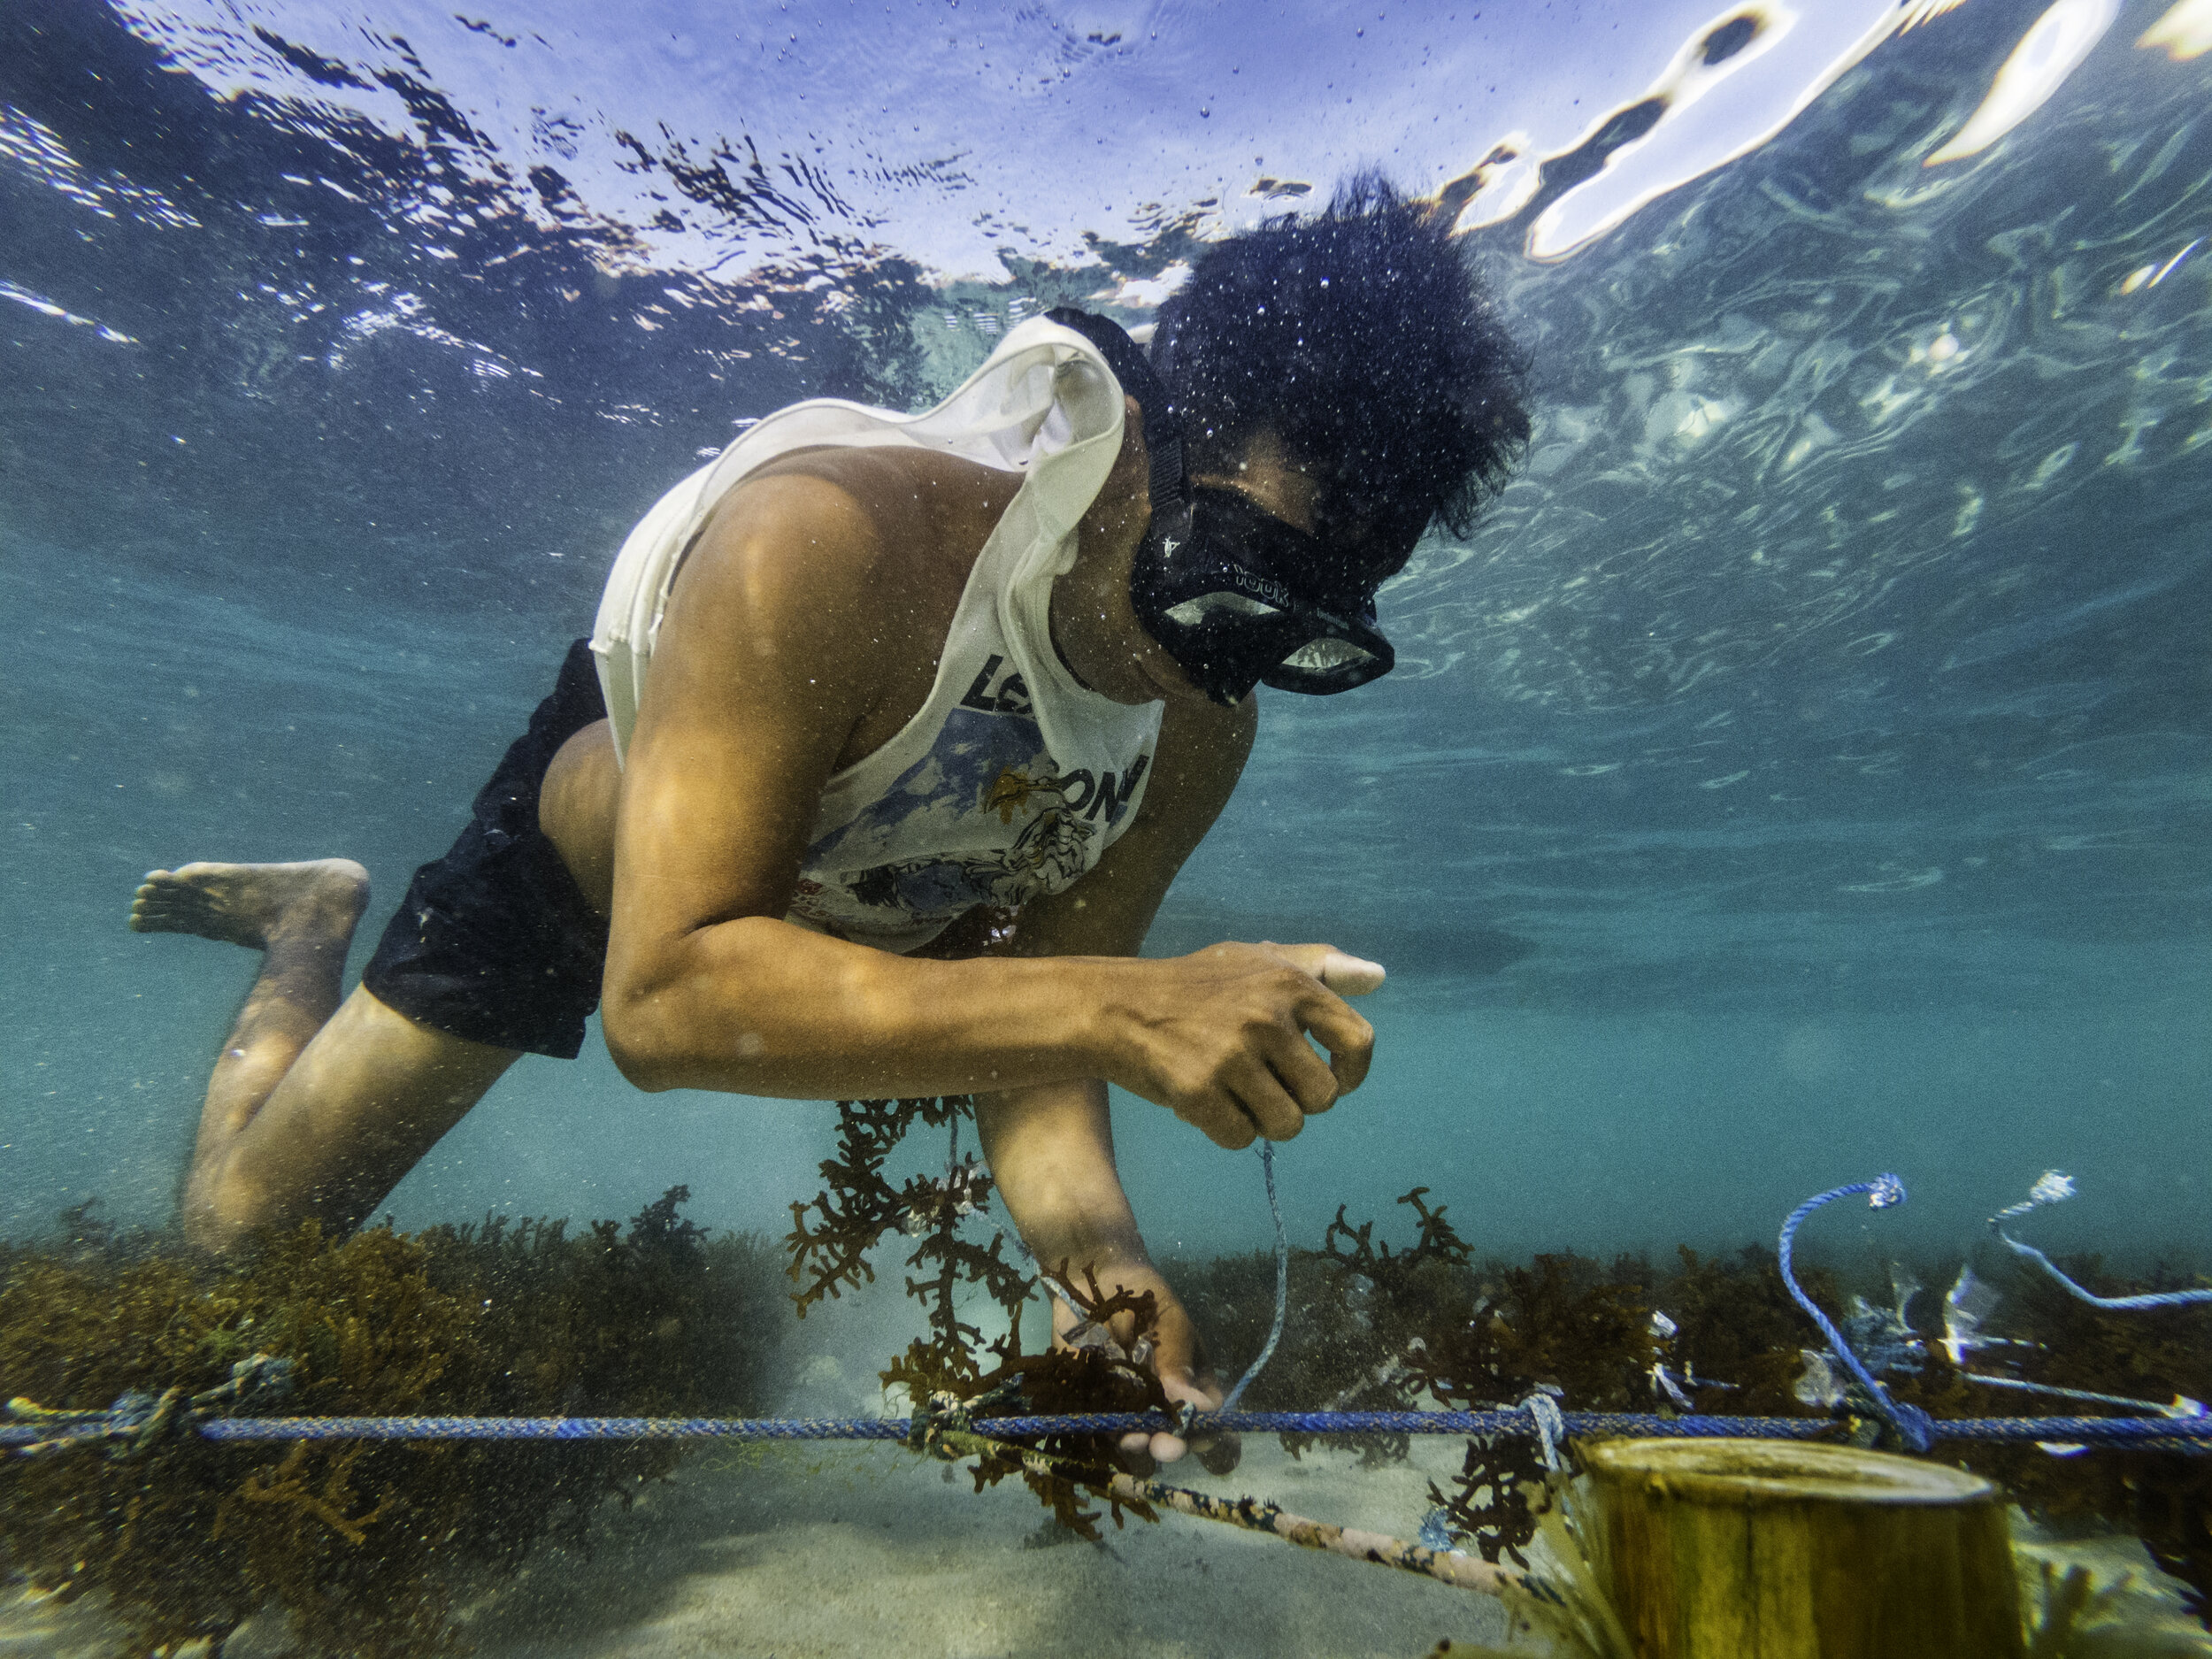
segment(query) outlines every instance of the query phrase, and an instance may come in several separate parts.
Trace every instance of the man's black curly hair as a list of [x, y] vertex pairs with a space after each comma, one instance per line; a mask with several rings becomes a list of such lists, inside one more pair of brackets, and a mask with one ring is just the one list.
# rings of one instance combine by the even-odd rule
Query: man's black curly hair
[[1351, 557], [1341, 575], [1366, 583], [1394, 572], [1432, 518], [1464, 535], [1525, 449], [1531, 425], [1523, 402], [1527, 366], [1441, 216], [1406, 198], [1381, 174], [1367, 171], [1347, 180], [1318, 216], [1284, 215], [1209, 249], [1161, 311], [1150, 355], [1179, 417], [1189, 471], [1228, 472], [1252, 436], [1272, 430], [1296, 460], [1321, 475], [1317, 528], [1325, 544]]

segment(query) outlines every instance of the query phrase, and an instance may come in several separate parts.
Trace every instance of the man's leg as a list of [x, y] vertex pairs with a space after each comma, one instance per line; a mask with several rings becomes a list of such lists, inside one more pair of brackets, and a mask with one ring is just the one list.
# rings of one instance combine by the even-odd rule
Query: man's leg
[[351, 936], [369, 895], [366, 871], [349, 860], [278, 864], [195, 864], [150, 873], [134, 898], [129, 924], [135, 932], [181, 932], [263, 950], [265, 962], [211, 1074], [181, 1209], [187, 1239], [209, 1249], [227, 1248], [260, 1225], [288, 1226], [311, 1216], [341, 1232], [355, 1227], [519, 1055], [518, 1050], [489, 1047], [422, 1026], [359, 988], [340, 1007], [343, 968]]

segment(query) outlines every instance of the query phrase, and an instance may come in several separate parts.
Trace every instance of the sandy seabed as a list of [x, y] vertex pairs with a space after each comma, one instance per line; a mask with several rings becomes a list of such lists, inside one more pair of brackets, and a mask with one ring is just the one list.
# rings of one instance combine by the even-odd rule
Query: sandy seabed
[[[924, 1462], [898, 1446], [782, 1446], [701, 1454], [626, 1512], [612, 1509], [595, 1522], [590, 1553], [541, 1547], [519, 1575], [468, 1606], [463, 1631], [480, 1659], [798, 1659], [1160, 1655], [1162, 1659], [1419, 1659], [1440, 1640], [1502, 1642], [1506, 1622], [1498, 1602], [1400, 1571], [1330, 1556], [1220, 1525], [1169, 1514], [1157, 1525], [1133, 1519], [1094, 1546], [1061, 1532], [1026, 1489], [1011, 1481], [978, 1495], [965, 1471]], [[1294, 1462], [1271, 1440], [1248, 1442], [1242, 1467], [1217, 1479], [1187, 1458], [1161, 1478], [1218, 1494], [1263, 1495], [1310, 1517], [1409, 1537], [1425, 1509], [1425, 1479], [1457, 1467], [1459, 1440], [1418, 1443], [1408, 1463], [1363, 1471], [1356, 1455], [1319, 1450]], [[105, 1659], [112, 1636], [95, 1609], [19, 1594], [0, 1611], [0, 1655], [12, 1659]], [[226, 1643], [223, 1659], [275, 1659], [296, 1652], [275, 1619], [255, 1619]]]
[[[1094, 1546], [1060, 1530], [1026, 1490], [1010, 1482], [978, 1495], [965, 1471], [923, 1462], [900, 1447], [822, 1444], [726, 1448], [700, 1454], [626, 1511], [611, 1508], [595, 1520], [590, 1551], [542, 1546], [517, 1577], [480, 1594], [463, 1610], [462, 1634], [480, 1659], [1422, 1659], [1440, 1640], [1509, 1645], [1503, 1608], [1493, 1600], [1398, 1571], [1323, 1555], [1225, 1526], [1169, 1514], [1156, 1525], [1133, 1519]], [[1417, 1439], [1406, 1463], [1367, 1470], [1352, 1453], [1314, 1449], [1294, 1461], [1272, 1439], [1247, 1442], [1242, 1466], [1226, 1477], [1209, 1477], [1189, 1458], [1162, 1478], [1219, 1494], [1264, 1496], [1308, 1517], [1409, 1537], [1426, 1508], [1425, 1482], [1455, 1470], [1462, 1441]], [[2154, 1654], [2212, 1655], [2212, 1642], [2181, 1609], [2177, 1586], [2157, 1572], [2138, 1541], [2123, 1536], [2063, 1543], [2041, 1538], [2016, 1514], [2015, 1534], [2025, 1555], [2091, 1566], [2104, 1585], [2131, 1579], [2126, 1599]], [[109, 1659], [114, 1633], [95, 1605], [61, 1605], [19, 1588], [0, 1602], [0, 1659]], [[244, 1624], [223, 1648], [223, 1659], [304, 1659], [277, 1617]], [[1539, 1659], [1546, 1645], [1526, 1637], [1519, 1647]]]

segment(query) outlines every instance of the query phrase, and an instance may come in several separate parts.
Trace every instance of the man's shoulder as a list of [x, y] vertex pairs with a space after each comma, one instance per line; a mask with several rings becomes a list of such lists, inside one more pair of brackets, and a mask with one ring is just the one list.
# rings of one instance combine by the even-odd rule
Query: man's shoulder
[[800, 558], [810, 580], [848, 580], [875, 588], [910, 578], [932, 582], [956, 570], [962, 579], [1020, 480], [956, 457], [899, 446], [806, 449], [777, 457], [733, 488], [710, 515], [694, 556], [765, 561], [761, 575], [772, 577], [789, 559]]
[[872, 522], [878, 534], [887, 540], [958, 527], [981, 512], [994, 520], [1019, 486], [1020, 477], [940, 451], [905, 444], [804, 449], [777, 457], [754, 472], [731, 491], [727, 503], [750, 495], [766, 496], [778, 487], [793, 501], [812, 502], [826, 511], [856, 511]]

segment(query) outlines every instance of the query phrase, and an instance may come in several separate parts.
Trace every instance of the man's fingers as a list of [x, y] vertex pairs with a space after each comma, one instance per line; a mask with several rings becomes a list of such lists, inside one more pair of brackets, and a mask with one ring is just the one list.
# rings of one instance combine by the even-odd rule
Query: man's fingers
[[1296, 1137], [1308, 1115], [1327, 1110], [1340, 1090], [1331, 1069], [1301, 1041], [1286, 1040], [1279, 1071], [1256, 1059], [1246, 1059], [1223, 1078], [1220, 1084], [1178, 1112], [1225, 1149], [1242, 1150], [1260, 1137], [1281, 1142]]
[[1341, 1043], [1323, 1039], [1331, 1052], [1330, 1069], [1336, 1079], [1338, 1096], [1348, 1094], [1359, 1087], [1366, 1077], [1371, 1062], [1373, 1033], [1371, 1027], [1361, 1019], [1357, 1037]]
[[1240, 1150], [1251, 1145], [1260, 1132], [1256, 1123], [1238, 1100], [1226, 1091], [1217, 1088], [1175, 1108], [1177, 1115], [1197, 1128], [1216, 1144], [1227, 1150]]
[[[1271, 1067], [1256, 1060], [1247, 1060], [1225, 1081], [1245, 1113], [1266, 1139], [1279, 1141], [1294, 1139], [1303, 1126], [1306, 1111], [1286, 1088], [1284, 1082]], [[1308, 1049], [1307, 1056], [1317, 1067], [1319, 1059]], [[1333, 1098], [1333, 1079], [1328, 1091]], [[1292, 1045], [1302, 1048], [1302, 1042]]]
[[1353, 956], [1326, 944], [1279, 945], [1263, 946], [1321, 983], [1325, 995], [1305, 998], [1297, 1010], [1300, 1020], [1329, 1054], [1339, 1096], [1352, 1092], [1364, 1080], [1371, 1056], [1373, 1033], [1371, 1025], [1350, 1008], [1342, 998], [1371, 991], [1382, 983], [1386, 974], [1380, 964]]
[[1339, 1096], [1355, 1090], [1365, 1078], [1371, 1058], [1374, 1034], [1372, 1025], [1340, 999], [1332, 995], [1310, 996], [1298, 1011], [1308, 1030], [1329, 1054], [1329, 1070], [1334, 1075]]
[[1386, 970], [1379, 964], [1350, 955], [1329, 944], [1317, 943], [1283, 945], [1271, 943], [1266, 947], [1282, 955], [1338, 995], [1348, 997], [1366, 995], [1381, 987], [1386, 977]]
[[1380, 987], [1387, 975], [1382, 964], [1331, 949], [1316, 976], [1325, 986], [1341, 996], [1349, 997], [1364, 995]]
[[1248, 1146], [1255, 1132], [1274, 1141], [1294, 1137], [1306, 1117], [1326, 1110], [1365, 1080], [1371, 1059], [1374, 1029], [1343, 998], [1378, 987], [1384, 977], [1381, 967], [1325, 944], [1223, 943], [1157, 968], [1178, 978], [1166, 983], [1158, 1006], [1131, 1025], [1131, 1065], [1112, 1079], [1171, 1109], [1225, 1149]]
[[1306, 1041], [1294, 1033], [1286, 1033], [1281, 1040], [1271, 1045], [1263, 1056], [1274, 1079], [1303, 1114], [1311, 1115], [1325, 1111], [1335, 1103], [1341, 1091], [1340, 1082], [1331, 1067]]
[[[1224, 1396], [1210, 1370], [1200, 1363], [1187, 1322], [1171, 1320], [1164, 1323], [1154, 1363], [1164, 1391], [1178, 1408], [1188, 1403], [1202, 1413], [1218, 1410]], [[1235, 1469], [1241, 1452], [1238, 1437], [1233, 1434], [1201, 1434], [1187, 1443], [1180, 1436], [1161, 1432], [1151, 1437], [1149, 1451], [1162, 1463], [1174, 1463], [1194, 1449], [1210, 1473], [1222, 1474]]]

